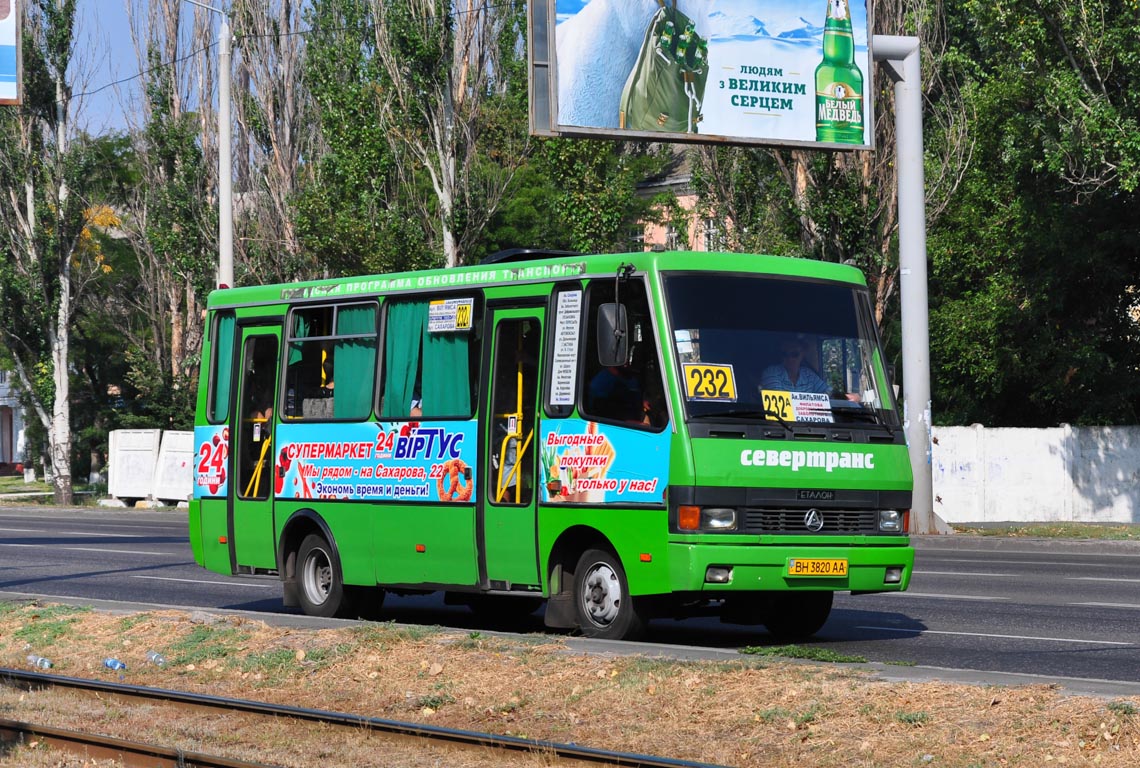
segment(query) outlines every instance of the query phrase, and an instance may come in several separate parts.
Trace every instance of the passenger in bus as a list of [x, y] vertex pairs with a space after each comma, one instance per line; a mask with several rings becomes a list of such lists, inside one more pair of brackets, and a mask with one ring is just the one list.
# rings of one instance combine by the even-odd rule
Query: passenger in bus
[[[272, 418], [273, 412], [274, 390], [272, 381], [258, 381], [256, 371], [250, 371], [250, 376], [255, 377], [249, 390], [248, 409], [248, 417], [256, 422], [269, 422]], [[267, 366], [260, 370], [265, 370]]]
[[588, 414], [631, 423], [649, 423], [648, 406], [643, 396], [641, 379], [631, 363], [623, 366], [611, 366], [600, 369], [592, 378], [586, 392], [586, 407]]
[[780, 346], [781, 362], [766, 367], [761, 375], [760, 389], [793, 392], [828, 394], [830, 390], [826, 382], [808, 365], [804, 364], [805, 344], [801, 339], [793, 337], [785, 340]]

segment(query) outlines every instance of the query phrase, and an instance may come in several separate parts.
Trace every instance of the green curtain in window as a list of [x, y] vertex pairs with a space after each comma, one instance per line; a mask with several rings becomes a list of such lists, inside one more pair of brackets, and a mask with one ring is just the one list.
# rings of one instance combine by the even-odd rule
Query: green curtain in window
[[[366, 418], [371, 409], [376, 362], [375, 336], [368, 338], [343, 339], [335, 341], [334, 352], [335, 376], [334, 418]], [[338, 309], [336, 335], [376, 334], [375, 306], [351, 306]]]
[[471, 405], [469, 379], [468, 335], [463, 333], [428, 333], [424, 338], [422, 392], [424, 413], [433, 417], [467, 417], [471, 415]]
[[428, 304], [424, 302], [391, 302], [388, 307], [385, 341], [384, 391], [381, 418], [405, 418], [409, 415], [410, 405], [413, 398], [417, 369], [419, 365], [420, 347], [428, 316]]
[[214, 344], [215, 368], [214, 391], [214, 406], [211, 416], [214, 421], [222, 421], [227, 419], [230, 405], [232, 371], [234, 351], [234, 339], [235, 317], [230, 313], [218, 315], [217, 332]]
[[[294, 325], [292, 337], [297, 339], [309, 336], [309, 324], [303, 312], [294, 312]], [[288, 365], [292, 365], [302, 360], [302, 351], [301, 344], [297, 343], [290, 344]]]

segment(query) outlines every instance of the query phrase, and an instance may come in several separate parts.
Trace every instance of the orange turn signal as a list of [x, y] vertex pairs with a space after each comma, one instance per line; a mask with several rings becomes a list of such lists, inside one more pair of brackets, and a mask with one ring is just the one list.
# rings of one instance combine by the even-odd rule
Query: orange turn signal
[[640, 562], [647, 563], [652, 562], [652, 557], [651, 553], [640, 553]]
[[678, 507], [678, 527], [682, 530], [699, 530], [700, 524], [700, 507], [696, 506], [683, 505]]
[[219, 536], [218, 542], [223, 545], [227, 544], [227, 537], [225, 536]]
[[415, 545], [415, 551], [418, 553], [425, 553], [426, 551], [426, 546], [422, 544], [419, 544]]

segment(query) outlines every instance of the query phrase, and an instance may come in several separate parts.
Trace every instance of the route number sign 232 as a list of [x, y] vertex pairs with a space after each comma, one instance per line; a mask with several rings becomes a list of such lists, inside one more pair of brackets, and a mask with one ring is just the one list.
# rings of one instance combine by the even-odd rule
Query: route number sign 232
[[687, 400], [733, 402], [737, 401], [737, 392], [733, 369], [731, 365], [706, 364], [702, 363], [685, 363], [683, 367]]

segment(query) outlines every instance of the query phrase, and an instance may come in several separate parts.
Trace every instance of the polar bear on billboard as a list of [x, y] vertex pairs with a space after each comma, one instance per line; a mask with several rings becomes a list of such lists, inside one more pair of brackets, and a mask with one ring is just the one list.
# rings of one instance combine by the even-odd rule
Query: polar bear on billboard
[[[558, 87], [558, 123], [565, 125], [618, 129], [622, 90], [637, 60], [648, 26], [661, 5], [657, 0], [590, 0], [578, 13], [557, 26], [556, 46]], [[692, 19], [698, 33], [707, 37], [708, 17], [714, 0], [676, 0], [677, 9]]]

